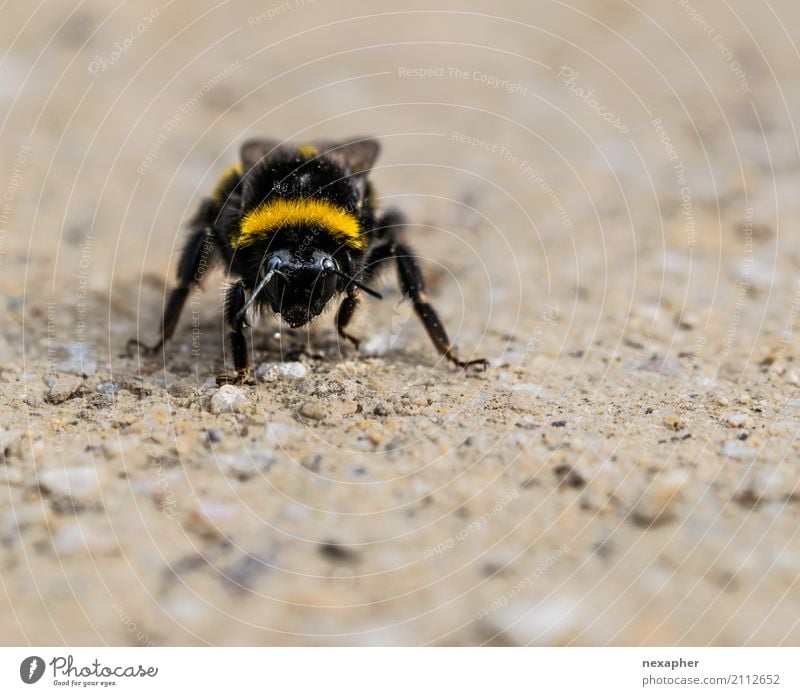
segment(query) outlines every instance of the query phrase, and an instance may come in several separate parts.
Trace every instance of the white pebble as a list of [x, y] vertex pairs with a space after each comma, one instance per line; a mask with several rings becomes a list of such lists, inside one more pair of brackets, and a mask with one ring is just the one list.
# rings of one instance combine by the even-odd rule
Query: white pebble
[[266, 427], [266, 440], [269, 444], [281, 447], [286, 447], [299, 441], [303, 434], [303, 430], [295, 426], [281, 423], [269, 423]]
[[757, 449], [746, 445], [740, 441], [727, 441], [722, 445], [721, 454], [726, 457], [739, 460], [748, 460], [752, 459], [757, 455], [758, 451]]
[[264, 363], [259, 366], [256, 371], [256, 376], [259, 381], [270, 382], [277, 381], [278, 379], [297, 380], [301, 380], [305, 378], [307, 374], [307, 368], [301, 362], [286, 362], [284, 363]]
[[42, 487], [52, 494], [83, 500], [97, 497], [100, 493], [102, 481], [105, 477], [95, 467], [88, 465], [80, 465], [74, 466], [66, 465], [60, 468], [45, 469], [39, 472], [39, 482]]
[[118, 550], [118, 545], [111, 533], [100, 532], [74, 522], [61, 528], [53, 540], [53, 547], [57, 554], [66, 555], [77, 553], [99, 554], [112, 553]]
[[752, 427], [752, 420], [746, 413], [733, 413], [727, 415], [726, 420], [729, 427], [736, 428]]
[[541, 385], [530, 383], [522, 383], [511, 386], [512, 391], [526, 393], [531, 394], [537, 396], [541, 393], [542, 388]]
[[249, 400], [244, 392], [239, 388], [232, 385], [224, 385], [218, 389], [211, 399], [210, 404], [210, 411], [215, 414], [234, 412], [242, 412], [249, 404]]
[[[546, 646], [566, 643], [578, 633], [585, 617], [580, 617], [578, 611], [578, 603], [567, 598], [556, 598], [537, 604], [522, 603], [521, 600], [508, 601], [508, 605], [491, 614], [487, 620], [492, 630], [503, 634], [507, 642], [515, 646], [528, 646], [533, 645]], [[500, 600], [508, 598], [501, 596]]]
[[239, 477], [248, 477], [268, 470], [277, 460], [276, 456], [272, 451], [257, 450], [255, 451], [245, 451], [221, 455], [217, 459], [217, 463], [220, 469], [227, 474]]
[[0, 453], [4, 453], [8, 451], [14, 443], [16, 443], [22, 436], [26, 434], [26, 431], [19, 429], [6, 430], [0, 427]]

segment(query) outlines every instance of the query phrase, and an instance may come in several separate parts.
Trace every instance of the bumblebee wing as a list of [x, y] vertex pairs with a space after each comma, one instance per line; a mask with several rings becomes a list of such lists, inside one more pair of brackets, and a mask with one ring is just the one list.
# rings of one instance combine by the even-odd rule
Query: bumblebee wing
[[318, 141], [311, 144], [320, 154], [330, 158], [346, 168], [353, 174], [362, 174], [368, 172], [373, 166], [380, 152], [380, 145], [376, 140], [366, 137], [355, 137], [345, 141]]
[[260, 139], [249, 139], [243, 143], [240, 149], [240, 157], [245, 173], [251, 169], [260, 161], [282, 146], [278, 140]]

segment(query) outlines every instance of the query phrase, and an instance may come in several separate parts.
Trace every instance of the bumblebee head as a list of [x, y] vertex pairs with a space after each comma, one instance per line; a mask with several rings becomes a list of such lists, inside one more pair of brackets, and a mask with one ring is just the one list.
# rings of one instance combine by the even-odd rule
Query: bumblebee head
[[260, 295], [259, 302], [270, 307], [272, 311], [278, 314], [292, 327], [298, 327], [306, 324], [321, 313], [331, 299], [338, 291], [338, 265], [333, 256], [326, 252], [315, 249], [303, 254], [295, 250], [282, 249], [270, 253], [267, 257], [264, 266], [264, 274], [259, 284], [264, 289], [258, 294], [258, 285], [253, 295]]
[[318, 249], [281, 248], [268, 251], [263, 257], [249, 298], [237, 315], [240, 319], [254, 302], [260, 307], [268, 307], [280, 316], [293, 328], [304, 325], [320, 314], [335, 295], [353, 286], [360, 288], [381, 300], [381, 295], [343, 271], [334, 255], [327, 251]]

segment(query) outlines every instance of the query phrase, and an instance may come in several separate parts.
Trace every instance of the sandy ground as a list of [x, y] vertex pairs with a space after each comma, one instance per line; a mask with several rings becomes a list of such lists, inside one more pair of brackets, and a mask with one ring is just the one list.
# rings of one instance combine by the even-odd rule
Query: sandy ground
[[[791, 0], [687, 3], [669, 0], [445, 2], [125, 2], [42, 3], [11, 0], [0, 9], [0, 173], [0, 287], [5, 305], [0, 336], [0, 627], [2, 644], [491, 644], [495, 645], [800, 644], [799, 364], [798, 137], [800, 6]], [[434, 298], [463, 355], [492, 359], [486, 374], [466, 375], [440, 361], [387, 273], [384, 302], [366, 300], [354, 331], [366, 339], [359, 354], [338, 341], [328, 313], [307, 331], [291, 331], [265, 319], [252, 333], [261, 382], [224, 401], [213, 380], [224, 368], [220, 272], [191, 300], [165, 361], [126, 356], [128, 337], [153, 338], [187, 218], [248, 135], [296, 139], [364, 134], [379, 136], [385, 150], [374, 175], [382, 205], [401, 207], [414, 222], [406, 234], [422, 257]]]

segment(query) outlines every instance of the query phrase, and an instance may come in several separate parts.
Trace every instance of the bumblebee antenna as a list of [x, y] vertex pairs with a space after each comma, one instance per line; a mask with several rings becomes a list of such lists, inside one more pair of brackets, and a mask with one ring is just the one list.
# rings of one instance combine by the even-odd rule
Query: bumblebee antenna
[[255, 288], [247, 301], [235, 316], [237, 321], [243, 317], [258, 295], [272, 278], [275, 272], [275, 268], [266, 273], [264, 277]]
[[335, 274], [345, 279], [350, 283], [363, 290], [377, 299], [383, 299], [382, 295], [377, 291], [369, 287], [363, 283], [341, 271], [337, 268], [330, 268]]

